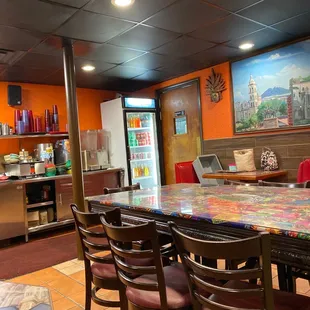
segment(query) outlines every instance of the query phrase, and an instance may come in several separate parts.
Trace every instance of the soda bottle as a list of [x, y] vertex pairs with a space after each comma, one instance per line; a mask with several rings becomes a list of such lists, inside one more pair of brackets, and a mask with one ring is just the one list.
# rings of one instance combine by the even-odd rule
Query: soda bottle
[[137, 128], [141, 128], [141, 120], [138, 114], [135, 118], [135, 127]]

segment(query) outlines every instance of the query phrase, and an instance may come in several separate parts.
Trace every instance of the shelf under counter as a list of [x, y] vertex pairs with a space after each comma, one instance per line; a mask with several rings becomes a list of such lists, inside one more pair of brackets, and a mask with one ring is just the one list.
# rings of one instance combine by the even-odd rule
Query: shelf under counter
[[50, 229], [57, 228], [71, 224], [75, 223], [74, 222], [74, 219], [68, 219], [66, 220], [65, 220], [57, 222], [52, 222], [45, 224], [32, 227], [30, 227], [28, 228], [28, 232], [29, 234], [46, 230]]
[[27, 209], [31, 209], [40, 207], [44, 207], [53, 205], [56, 203], [53, 201], [44, 201], [46, 202], [42, 202], [31, 204], [27, 204]]

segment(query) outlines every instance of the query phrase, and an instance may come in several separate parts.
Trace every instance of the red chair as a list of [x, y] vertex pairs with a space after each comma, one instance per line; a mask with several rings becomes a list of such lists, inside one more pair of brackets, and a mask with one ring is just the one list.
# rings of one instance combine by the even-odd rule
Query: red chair
[[199, 180], [194, 169], [193, 164], [192, 166], [193, 161], [189, 161], [187, 162], [176, 163], [175, 165], [175, 169], [176, 183], [199, 183]]
[[298, 171], [297, 181], [298, 183], [302, 183], [305, 182], [310, 181], [310, 159], [308, 159], [300, 163]]

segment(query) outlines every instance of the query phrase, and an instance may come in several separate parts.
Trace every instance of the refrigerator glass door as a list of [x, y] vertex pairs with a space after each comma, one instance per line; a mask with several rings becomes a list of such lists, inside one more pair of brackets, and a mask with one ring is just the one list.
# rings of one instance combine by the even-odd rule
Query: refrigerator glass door
[[126, 114], [128, 141], [130, 152], [130, 160], [131, 178], [132, 184], [140, 183], [141, 188], [149, 188], [160, 185], [160, 171], [159, 164], [158, 143], [155, 113], [149, 112], [140, 112], [136, 113], [132, 112], [127, 112]]

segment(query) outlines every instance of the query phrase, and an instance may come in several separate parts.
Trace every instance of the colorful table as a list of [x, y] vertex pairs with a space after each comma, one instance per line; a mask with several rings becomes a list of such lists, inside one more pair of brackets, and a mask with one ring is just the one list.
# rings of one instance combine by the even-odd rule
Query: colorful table
[[188, 235], [198, 236], [212, 240], [229, 240], [252, 236], [259, 231], [269, 231], [271, 234], [273, 262], [297, 267], [310, 270], [310, 189], [295, 189], [264, 187], [226, 186], [210, 187], [201, 187], [197, 184], [177, 184], [158, 188], [91, 197], [88, 198], [90, 209], [94, 211], [101, 211], [108, 210], [112, 207], [120, 207], [125, 221], [129, 223], [140, 223], [149, 219], [156, 219], [159, 231], [168, 233], [167, 221], [173, 220], [184, 229]]
[[53, 309], [49, 291], [48, 288], [37, 286], [20, 284], [16, 283], [6, 282], [0, 282], [0, 310], [51, 310]]

